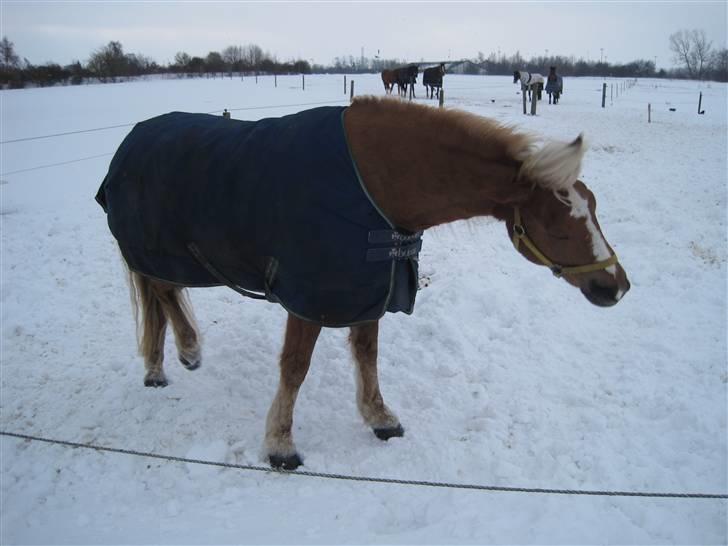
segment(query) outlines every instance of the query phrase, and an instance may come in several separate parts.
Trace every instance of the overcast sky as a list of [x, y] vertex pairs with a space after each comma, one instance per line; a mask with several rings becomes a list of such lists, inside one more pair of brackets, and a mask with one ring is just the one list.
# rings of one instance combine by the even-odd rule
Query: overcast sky
[[657, 60], [658, 67], [671, 67], [668, 36], [679, 29], [704, 29], [715, 47], [726, 48], [727, 1], [635, 2], [606, 1], [588, 2], [300, 2], [62, 1], [0, 0], [0, 33], [14, 42], [17, 55], [37, 65], [49, 61], [65, 64], [77, 59], [85, 63], [92, 51], [113, 40], [120, 41], [126, 53], [142, 53], [161, 63], [169, 63], [180, 50], [199, 57], [232, 45], [256, 44], [281, 60], [302, 59], [329, 65], [336, 56], [364, 56], [402, 59], [407, 61], [460, 59], [500, 51], [510, 55], [518, 50], [526, 57], [548, 53], [598, 60], [602, 54], [613, 64], [638, 59]]

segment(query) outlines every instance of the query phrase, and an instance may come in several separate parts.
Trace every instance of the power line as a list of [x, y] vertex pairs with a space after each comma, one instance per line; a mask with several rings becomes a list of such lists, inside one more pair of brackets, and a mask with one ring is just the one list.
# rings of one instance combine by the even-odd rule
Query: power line
[[32, 441], [48, 443], [67, 447], [89, 449], [106, 452], [158, 459], [174, 462], [212, 466], [232, 469], [286, 474], [318, 478], [397, 485], [402, 485], [500, 492], [596, 496], [605, 496], [694, 499], [728, 499], [728, 494], [680, 493], [666, 493], [619, 491], [579, 490], [513, 487], [411, 480], [405, 480], [393, 478], [383, 478], [294, 470], [284, 470], [254, 465], [244, 465], [163, 455], [119, 448], [106, 447], [90, 444], [86, 444], [9, 432], [0, 431], [0, 436], [5, 436]]

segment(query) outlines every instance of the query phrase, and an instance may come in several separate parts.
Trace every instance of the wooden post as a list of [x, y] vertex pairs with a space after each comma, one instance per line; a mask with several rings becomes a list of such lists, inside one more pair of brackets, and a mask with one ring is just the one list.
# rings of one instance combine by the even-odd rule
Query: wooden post
[[601, 105], [603, 109], [605, 107], [606, 93], [607, 84], [605, 83], [603, 83], [602, 96], [602, 103]]
[[537, 89], [533, 89], [535, 90], [532, 90], [531, 101], [531, 115], [534, 116], [536, 115], [537, 106], [538, 98], [538, 93]]
[[648, 123], [651, 123], [651, 105], [652, 104], [648, 103]]
[[612, 83], [610, 86], [610, 104], [613, 104], [614, 92], [614, 86]]
[[347, 92], [347, 78], [345, 74], [344, 76], [344, 93], [346, 96]]
[[702, 114], [701, 115], [705, 113], [705, 111], [701, 109], [702, 101], [702, 90], [699, 95], [698, 114]]
[[439, 107], [442, 108], [444, 107], [444, 90], [441, 88], [440, 87], [439, 94]]
[[256, 70], [255, 75], [255, 81], [257, 85], [258, 82], [258, 74]]
[[526, 115], [527, 113], [527, 104], [526, 91], [523, 85], [521, 89], [522, 94], [523, 114]]
[[353, 79], [350, 83], [350, 102], [353, 102], [354, 94], [354, 81]]
[[302, 90], [305, 90], [305, 76], [306, 75], [302, 74]]
[[277, 89], [277, 74], [274, 74], [274, 85]]

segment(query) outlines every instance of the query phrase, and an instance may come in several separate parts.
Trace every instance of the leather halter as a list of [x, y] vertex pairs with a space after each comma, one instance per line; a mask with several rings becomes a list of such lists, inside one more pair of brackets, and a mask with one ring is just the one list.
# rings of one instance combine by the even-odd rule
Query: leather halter
[[618, 263], [618, 258], [615, 253], [609, 258], [591, 264], [579, 266], [564, 266], [553, 262], [542, 252], [528, 236], [522, 222], [519, 207], [514, 207], [514, 220], [512, 242], [517, 251], [521, 241], [541, 263], [549, 268], [556, 277], [560, 277], [564, 274], [579, 274], [602, 270]]

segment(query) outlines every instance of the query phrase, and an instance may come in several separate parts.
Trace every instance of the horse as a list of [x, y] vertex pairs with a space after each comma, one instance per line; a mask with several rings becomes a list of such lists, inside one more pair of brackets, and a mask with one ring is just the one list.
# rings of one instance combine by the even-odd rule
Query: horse
[[545, 89], [549, 97], [549, 104], [552, 104], [552, 94], [553, 96], [553, 104], [558, 104], [560, 96], [563, 92], [563, 80], [561, 76], [556, 74], [556, 68], [551, 66]]
[[[423, 230], [462, 219], [490, 217], [500, 221], [516, 252], [535, 265], [548, 267], [555, 277], [580, 290], [588, 303], [605, 308], [619, 303], [630, 288], [626, 273], [596, 220], [596, 196], [578, 176], [586, 146], [581, 134], [569, 143], [553, 141], [538, 145], [535, 138], [474, 114], [385, 98], [359, 97], [348, 107], [325, 107], [255, 122], [245, 122], [200, 114], [165, 115], [136, 125], [121, 145], [95, 198], [106, 210], [108, 224], [119, 245], [130, 275], [136, 309], [141, 311], [139, 348], [145, 364], [144, 386], [163, 387], [167, 384], [163, 367], [165, 329], [171, 323], [180, 362], [190, 371], [201, 367], [200, 335], [183, 287], [244, 284], [250, 290], [264, 286], [264, 299], [281, 304], [288, 312], [280, 361], [280, 380], [266, 419], [264, 450], [272, 468], [294, 469], [304, 463], [293, 440], [293, 412], [298, 393], [308, 371], [316, 342], [323, 327], [347, 327], [355, 366], [357, 407], [364, 422], [380, 440], [404, 436], [404, 426], [382, 397], [377, 374], [379, 320], [388, 309], [388, 300], [402, 296], [389, 284], [371, 296], [357, 290], [360, 283], [369, 282], [370, 268], [380, 268], [389, 281], [402, 284], [412, 299], [404, 298], [397, 310], [411, 314], [417, 289], [416, 260]], [[296, 214], [324, 196], [305, 197], [312, 192], [337, 193], [336, 224], [331, 227], [316, 214], [307, 223], [297, 216], [289, 227], [280, 227], [288, 214]], [[254, 232], [241, 223], [240, 244], [228, 242], [229, 225], [219, 226], [228, 212], [236, 214], [236, 222], [249, 218], [270, 222]], [[308, 279], [322, 279], [325, 285], [306, 295], [307, 284], [292, 277], [297, 261], [316, 269]], [[277, 200], [260, 199], [248, 188], [237, 189], [239, 174], [254, 178], [259, 189], [273, 184]], [[254, 162], [284, 127], [291, 133], [274, 158], [266, 157], [263, 165]], [[369, 314], [351, 316], [336, 305], [349, 294], [353, 302], [364, 296]], [[348, 246], [354, 247], [353, 272], [356, 282], [336, 281], [334, 274], [348, 259]], [[264, 254], [280, 244], [289, 250], [275, 255], [260, 255], [254, 263], [237, 265], [248, 248]], [[249, 128], [253, 149], [247, 155], [236, 135]], [[196, 243], [168, 251], [161, 244], [178, 239]], [[279, 190], [285, 176], [291, 204], [284, 204]], [[316, 187], [315, 180], [322, 177], [335, 180]], [[196, 263], [197, 280], [186, 272]], [[346, 229], [356, 236], [336, 239]], [[148, 140], [134, 135], [138, 131], [150, 133]], [[323, 155], [304, 162], [314, 151]], [[211, 166], [226, 158], [217, 171]], [[330, 255], [319, 248], [329, 244]]]
[[413, 64], [397, 69], [397, 83], [400, 96], [407, 96], [408, 85], [410, 89], [413, 97], [416, 98], [414, 85], [416, 82], [419, 69], [418, 65]]
[[541, 100], [542, 92], [544, 85], [544, 80], [543, 76], [537, 73], [531, 73], [524, 71], [515, 70], [513, 74], [513, 83], [517, 83], [520, 79], [522, 92], [528, 91], [529, 100], [531, 99], [532, 89], [536, 91], [538, 100]]
[[438, 66], [425, 69], [423, 73], [423, 84], [426, 88], [429, 94], [429, 98], [435, 98], [435, 92], [438, 99], [439, 97], [445, 71], [444, 63], [442, 63]]
[[397, 71], [385, 69], [381, 71], [381, 76], [384, 86], [386, 94], [391, 94], [394, 86], [397, 82]]

